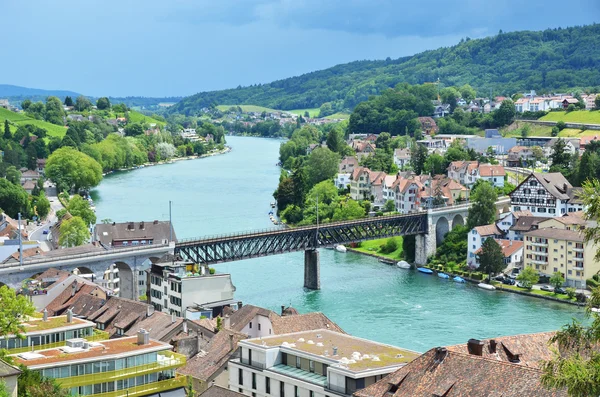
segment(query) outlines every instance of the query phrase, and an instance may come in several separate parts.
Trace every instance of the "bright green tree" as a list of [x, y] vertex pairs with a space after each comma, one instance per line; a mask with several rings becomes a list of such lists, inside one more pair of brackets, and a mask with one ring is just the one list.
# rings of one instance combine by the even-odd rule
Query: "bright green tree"
[[384, 211], [387, 212], [391, 212], [395, 211], [395, 204], [394, 200], [387, 200], [385, 203], [384, 207]]
[[16, 185], [20, 185], [21, 172], [14, 166], [9, 166], [6, 170], [6, 179], [10, 181], [12, 183]]
[[343, 136], [343, 132], [338, 128], [332, 128], [328, 135], [326, 140], [327, 146], [332, 152], [339, 153], [343, 151], [345, 144]]
[[530, 266], [526, 266], [519, 274], [517, 277], [517, 280], [520, 281], [523, 286], [528, 289], [531, 289], [533, 285], [539, 281], [539, 275], [537, 271]]
[[564, 283], [565, 281], [564, 277], [562, 273], [557, 271], [553, 273], [549, 280], [549, 283], [556, 288], [557, 288], [561, 287]]
[[434, 153], [429, 155], [426, 160], [424, 166], [424, 172], [428, 174], [434, 175], [443, 174], [445, 173], [445, 162], [444, 157], [438, 154]]
[[469, 102], [475, 99], [476, 95], [476, 91], [468, 84], [464, 84], [466, 85], [461, 86], [459, 90], [462, 98], [466, 101]]
[[493, 112], [493, 118], [497, 126], [504, 126], [510, 124], [514, 120], [516, 113], [515, 105], [513, 101], [507, 99], [502, 102], [499, 109]]
[[59, 245], [65, 248], [78, 246], [82, 245], [88, 241], [90, 237], [90, 233], [87, 225], [79, 216], [75, 216], [68, 219], [64, 219], [61, 224], [60, 227]]
[[440, 98], [443, 103], [448, 104], [449, 104], [452, 112], [453, 112], [457, 105], [457, 98], [461, 96], [460, 92], [455, 88], [453, 87], [448, 87], [441, 90], [440, 94]]
[[92, 108], [92, 104], [89, 99], [84, 96], [80, 95], [82, 96], [77, 97], [75, 104], [75, 108], [79, 111], [83, 111], [88, 110]]
[[19, 211], [23, 217], [27, 217], [30, 211], [30, 204], [27, 193], [20, 184], [14, 184], [3, 178], [0, 181], [0, 209], [13, 218], [17, 218]]
[[310, 185], [314, 185], [324, 180], [332, 179], [337, 174], [339, 162], [340, 160], [339, 155], [327, 148], [319, 147], [311, 152], [306, 162], [306, 168]]
[[17, 295], [15, 291], [7, 286], [4, 285], [0, 287], [0, 336], [4, 337], [11, 334], [17, 335], [21, 335], [26, 332], [25, 326], [22, 325], [27, 316], [33, 315], [35, 309], [32, 303], [23, 295]]
[[68, 147], [64, 147], [55, 151], [48, 159], [46, 164], [45, 173], [48, 178], [57, 185], [59, 191], [67, 190], [67, 191], [83, 189], [88, 189], [97, 185], [102, 180], [102, 168], [98, 162], [92, 158], [74, 148]]
[[46, 218], [50, 211], [50, 203], [45, 194], [43, 190], [41, 190], [38, 195], [34, 198], [35, 206], [36, 211], [38, 216], [42, 219]]
[[88, 225], [94, 225], [96, 222], [96, 213], [92, 210], [88, 201], [84, 199], [79, 195], [74, 195], [69, 201], [67, 207], [68, 212], [73, 216], [82, 218], [84, 222]]
[[479, 226], [490, 224], [495, 220], [496, 212], [496, 206], [497, 194], [494, 188], [490, 183], [485, 181], [480, 183], [476, 190], [471, 195], [472, 206], [469, 208], [467, 221], [469, 229]]
[[59, 98], [53, 96], [47, 97], [44, 116], [45, 120], [53, 124], [60, 125], [64, 125], [64, 118], [65, 114], [63, 109], [63, 105]]
[[496, 274], [502, 272], [506, 266], [504, 262], [504, 257], [501, 246], [492, 238], [488, 238], [482, 243], [481, 252], [478, 256], [480, 265], [479, 269], [484, 273], [488, 274], [491, 281], [492, 274]]
[[338, 208], [334, 209], [333, 221], [350, 220], [362, 218], [366, 215], [365, 208], [359, 204], [356, 200], [348, 200], [345, 202], [341, 202]]

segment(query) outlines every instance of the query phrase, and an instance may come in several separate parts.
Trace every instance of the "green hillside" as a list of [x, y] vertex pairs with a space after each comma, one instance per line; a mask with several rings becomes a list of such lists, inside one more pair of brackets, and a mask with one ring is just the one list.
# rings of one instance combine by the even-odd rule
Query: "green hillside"
[[154, 123], [158, 125], [163, 126], [167, 124], [164, 122], [145, 115], [136, 111], [132, 110], [130, 111], [129, 112], [129, 121], [135, 123], [147, 123], [151, 124]]
[[413, 56], [376, 61], [358, 61], [266, 84], [218, 91], [204, 92], [185, 98], [169, 109], [171, 113], [195, 114], [203, 107], [229, 103], [258, 105], [278, 109], [293, 109], [316, 108], [327, 102], [332, 102], [335, 111], [351, 109], [369, 97], [401, 82], [416, 84], [439, 81], [445, 86], [467, 84], [475, 87], [480, 95], [489, 95], [490, 89], [497, 95], [505, 95], [532, 89], [539, 91], [581, 87], [600, 86], [600, 23], [588, 26], [546, 30], [539, 32], [527, 31], [504, 33], [491, 37], [473, 40], [467, 39], [454, 46], [425, 52]]
[[539, 120], [543, 121], [560, 121], [577, 123], [594, 124], [600, 124], [600, 111], [595, 111], [577, 110], [579, 111], [565, 112], [551, 112], [546, 115]]
[[268, 112], [277, 112], [277, 110], [261, 106], [249, 105], [220, 105], [216, 108], [221, 111], [226, 111], [230, 109], [232, 107], [237, 107], [239, 106], [242, 110], [242, 112], [257, 112], [262, 113], [263, 111]]
[[65, 135], [67, 128], [62, 126], [55, 125], [42, 120], [37, 120], [29, 117], [22, 113], [16, 113], [6, 109], [0, 107], [0, 124], [2, 124], [2, 130], [4, 127], [4, 122], [7, 118], [13, 126], [15, 126], [31, 124], [36, 126], [42, 128], [46, 129], [48, 136], [56, 136], [61, 138]]

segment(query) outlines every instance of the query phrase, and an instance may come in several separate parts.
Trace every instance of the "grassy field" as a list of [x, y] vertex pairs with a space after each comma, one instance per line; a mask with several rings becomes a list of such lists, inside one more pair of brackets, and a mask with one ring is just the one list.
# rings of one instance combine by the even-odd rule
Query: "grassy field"
[[[559, 132], [558, 137], [573, 137], [592, 136], [599, 135], [600, 131], [596, 130], [588, 130], [582, 131], [579, 129], [570, 128], [566, 128]], [[552, 126], [544, 126], [540, 125], [530, 124], [531, 129], [529, 135], [530, 136], [551, 137]], [[519, 138], [521, 137], [521, 133], [520, 129], [516, 129], [512, 131], [503, 132], [503, 137], [512, 137]]]
[[48, 136], [56, 136], [62, 138], [66, 133], [67, 128], [53, 124], [40, 120], [33, 119], [27, 116], [23, 113], [16, 113], [6, 109], [0, 107], [0, 122], [2, 125], [2, 131], [4, 127], [4, 122], [7, 118], [14, 128], [13, 130], [11, 127], [13, 134], [16, 130], [17, 126], [30, 124], [47, 130]]
[[369, 254], [375, 254], [379, 256], [398, 261], [399, 260], [403, 259], [402, 252], [403, 254], [402, 245], [402, 237], [394, 237], [398, 242], [398, 249], [388, 254], [385, 254], [380, 251], [381, 246], [385, 244], [388, 239], [381, 239], [365, 241], [361, 243], [360, 247], [354, 248], [355, 250]]
[[344, 113], [336, 113], [325, 117], [325, 119], [339, 119], [346, 120], [350, 118], [350, 114]]
[[515, 286], [500, 284], [502, 283], [495, 283], [497, 288], [514, 290], [523, 292], [527, 292], [536, 295], [547, 296], [567, 301], [576, 301], [575, 297], [574, 299], [569, 299], [567, 295], [560, 294], [556, 294], [552, 292], [538, 290], [536, 289], [529, 290]]
[[147, 116], [143, 114], [132, 110], [133, 111], [129, 111], [129, 118], [130, 122], [139, 123], [148, 123], [150, 124], [155, 123], [158, 125], [162, 126], [166, 125], [166, 123], [155, 119], [149, 116]]
[[280, 112], [277, 110], [265, 107], [252, 105], [220, 105], [216, 107], [221, 111], [226, 111], [230, 109], [228, 108], [239, 106], [242, 110], [244, 112]]
[[565, 112], [550, 112], [539, 120], [543, 121], [560, 121], [577, 123], [600, 124], [600, 111], [595, 111], [577, 110], [579, 111]]
[[314, 118], [318, 116], [320, 112], [320, 109], [318, 108], [309, 108], [305, 109], [301, 109], [289, 110], [288, 112], [299, 115], [304, 116], [305, 112], [308, 111], [311, 118]]

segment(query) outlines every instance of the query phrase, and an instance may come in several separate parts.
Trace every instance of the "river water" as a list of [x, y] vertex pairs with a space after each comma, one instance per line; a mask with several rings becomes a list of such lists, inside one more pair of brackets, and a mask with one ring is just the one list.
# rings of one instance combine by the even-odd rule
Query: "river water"
[[[576, 307], [508, 293], [484, 291], [470, 285], [464, 285], [384, 264], [372, 258], [352, 253], [340, 253], [330, 250], [321, 250], [321, 291], [307, 291], [303, 290], [303, 252], [215, 265], [218, 272], [231, 273], [236, 290], [236, 298], [245, 302], [278, 311], [282, 305], [292, 305], [300, 312], [321, 311], [347, 331], [354, 335], [423, 352], [432, 347], [466, 342], [470, 338], [488, 338], [503, 335], [554, 330], [569, 322], [573, 317], [582, 318], [583, 311]], [[228, 143], [233, 149], [229, 154], [111, 174], [92, 192], [99, 220], [109, 218], [117, 222], [165, 219], [169, 218], [169, 201], [172, 201], [172, 216], [177, 237], [184, 238], [251, 230], [273, 227], [268, 218], [272, 193], [278, 182], [280, 170], [276, 165], [280, 140], [243, 137], [227, 137]]]

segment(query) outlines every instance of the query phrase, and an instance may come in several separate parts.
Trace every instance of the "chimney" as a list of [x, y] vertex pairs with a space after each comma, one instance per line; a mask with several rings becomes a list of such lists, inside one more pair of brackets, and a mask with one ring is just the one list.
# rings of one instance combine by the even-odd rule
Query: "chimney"
[[448, 352], [446, 348], [442, 347], [438, 347], [437, 346], [434, 360], [436, 364], [441, 364], [444, 360], [448, 354]]
[[233, 338], [233, 334], [229, 334], [229, 343], [230, 351], [233, 351], [235, 348]]
[[147, 308], [147, 314], [146, 312], [147, 317], [149, 317], [154, 313], [155, 309], [153, 305], [148, 305]]
[[158, 223], [158, 220], [154, 220], [153, 223], [155, 225], [159, 224]]
[[475, 339], [469, 339], [468, 343], [467, 344], [469, 354], [475, 355], [478, 356], [482, 356], [483, 354], [483, 347], [484, 343], [482, 341]]
[[145, 229], [145, 226], [144, 221], [141, 221], [140, 224], [140, 229], [143, 230]]
[[67, 311], [67, 323], [72, 323], [73, 321], [73, 312], [71, 308], [70, 307]]
[[48, 321], [48, 312], [46, 308], [45, 308], [43, 312], [43, 321]]
[[133, 222], [129, 222], [128, 225], [127, 229], [131, 231], [135, 229], [134, 223]]
[[230, 329], [230, 317], [229, 315], [225, 315], [223, 323], [223, 327], [229, 329]]
[[281, 313], [282, 317], [284, 314], [285, 306], [283, 305], [281, 305]]
[[116, 224], [116, 222], [114, 222], [113, 221], [112, 226], [115, 226]]
[[73, 297], [76, 293], [77, 289], [77, 285], [75, 281], [71, 286], [71, 296]]
[[149, 344], [149, 332], [144, 329], [140, 329], [137, 334], [137, 344], [140, 345], [145, 345]]
[[338, 348], [334, 346], [333, 348], [332, 346], [333, 354], [331, 355], [336, 356], [338, 355]]
[[492, 338], [489, 342], [489, 345], [490, 353], [494, 354], [495, 352], [496, 354], [497, 342], [493, 339]]
[[182, 329], [183, 333], [188, 334], [188, 326], [187, 321], [185, 318], [183, 322]]
[[197, 343], [197, 352], [199, 352], [203, 349], [201, 349], [202, 342], [203, 340], [201, 332], [199, 335], [198, 333], [196, 337]]
[[171, 323], [175, 323], [176, 319], [175, 313], [173, 313], [175, 312], [171, 313]]

